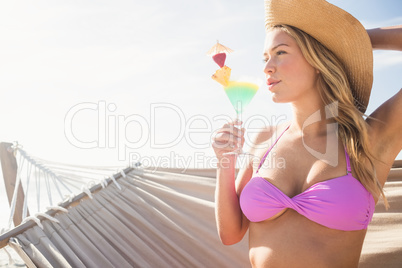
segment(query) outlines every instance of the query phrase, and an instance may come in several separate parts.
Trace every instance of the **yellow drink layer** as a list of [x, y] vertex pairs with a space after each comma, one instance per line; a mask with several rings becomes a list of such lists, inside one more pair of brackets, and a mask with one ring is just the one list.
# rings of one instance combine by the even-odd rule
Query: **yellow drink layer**
[[241, 114], [246, 106], [247, 106], [252, 99], [259, 88], [259, 86], [253, 83], [245, 82], [229, 81], [228, 85], [224, 87], [225, 92], [227, 95], [233, 106], [236, 111], [237, 114]]

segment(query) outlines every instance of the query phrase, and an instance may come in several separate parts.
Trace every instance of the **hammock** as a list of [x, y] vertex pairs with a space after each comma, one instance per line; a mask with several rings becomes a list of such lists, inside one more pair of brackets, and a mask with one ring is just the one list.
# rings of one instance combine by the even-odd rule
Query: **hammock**
[[[83, 194], [59, 205], [68, 209], [67, 212], [53, 210], [48, 213], [51, 218], [41, 218], [40, 225], [31, 221], [17, 227], [21, 229], [17, 235], [3, 234], [0, 241], [6, 237], [10, 237], [8, 244], [17, 251], [28, 267], [249, 267], [247, 237], [240, 243], [233, 246], [223, 246], [219, 240], [216, 229], [214, 211], [214, 197], [215, 183], [214, 172], [210, 170], [191, 170], [186, 173], [175, 173], [179, 170], [160, 169], [156, 171], [138, 168], [127, 168], [122, 172], [114, 174], [115, 181], [109, 180], [108, 185], [103, 188], [99, 185], [91, 188], [92, 194]], [[380, 200], [377, 205], [373, 220], [369, 227], [364, 244], [359, 267], [401, 267], [402, 257], [402, 168], [394, 168], [391, 172], [385, 189], [391, 208], [386, 212]]]

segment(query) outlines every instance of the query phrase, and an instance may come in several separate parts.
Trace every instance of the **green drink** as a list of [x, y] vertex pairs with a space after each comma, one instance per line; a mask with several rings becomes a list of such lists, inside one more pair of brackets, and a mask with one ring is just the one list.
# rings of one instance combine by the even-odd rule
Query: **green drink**
[[[232, 105], [236, 112], [236, 118], [235, 122], [233, 126], [240, 128], [241, 124], [240, 116], [241, 116], [245, 108], [250, 102], [256, 93], [259, 88], [259, 84], [252, 83], [252, 82], [241, 81], [236, 79], [237, 81], [230, 79], [231, 75], [231, 68], [225, 65], [226, 55], [227, 54], [232, 52], [232, 50], [218, 43], [209, 50], [207, 54], [212, 56], [212, 59], [218, 64], [220, 68], [212, 75], [212, 79], [223, 85], [225, 92], [229, 99]], [[237, 140], [238, 149], [223, 154], [249, 154], [244, 152], [242, 148], [242, 144], [239, 144], [239, 140]], [[237, 146], [231, 142], [230, 147], [234, 148]], [[250, 81], [256, 81], [254, 78]]]
[[[228, 86], [224, 86], [224, 90], [236, 112], [236, 121], [241, 121], [240, 117], [246, 107], [250, 102], [258, 90], [259, 89], [259, 85], [253, 83], [241, 81], [229, 81], [227, 85]], [[251, 155], [245, 152], [239, 147], [236, 151], [225, 153], [226, 154], [247, 155]], [[240, 127], [242, 126], [237, 126]]]
[[259, 88], [259, 86], [255, 84], [247, 82], [230, 81], [226, 87], [224, 87], [224, 89], [237, 114], [238, 115], [243, 114], [242, 113], [245, 108], [250, 102], [256, 93]]

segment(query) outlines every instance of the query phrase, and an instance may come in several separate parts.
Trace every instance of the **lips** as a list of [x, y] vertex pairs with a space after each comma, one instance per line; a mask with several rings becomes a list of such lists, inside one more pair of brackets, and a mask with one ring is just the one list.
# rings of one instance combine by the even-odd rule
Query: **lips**
[[272, 79], [267, 79], [267, 80], [268, 89], [270, 90], [276, 85], [282, 81], [278, 80]]

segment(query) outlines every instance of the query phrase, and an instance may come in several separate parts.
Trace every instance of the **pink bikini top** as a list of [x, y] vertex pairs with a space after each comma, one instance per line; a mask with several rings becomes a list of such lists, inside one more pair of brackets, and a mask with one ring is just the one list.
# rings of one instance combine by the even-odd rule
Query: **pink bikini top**
[[[252, 222], [259, 222], [269, 219], [283, 210], [289, 208], [296, 211], [310, 220], [332, 229], [347, 231], [359, 230], [366, 229], [372, 218], [375, 207], [375, 201], [371, 194], [357, 179], [352, 176], [349, 157], [345, 149], [347, 168], [347, 174], [343, 176], [319, 182], [311, 186], [303, 192], [291, 198], [286, 195], [279, 189], [267, 180], [259, 176], [253, 177], [244, 188], [240, 197], [240, 206], [245, 216]], [[258, 172], [268, 154], [283, 134], [289, 128], [288, 126], [268, 150], [262, 159], [256, 173]]]

